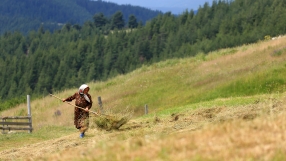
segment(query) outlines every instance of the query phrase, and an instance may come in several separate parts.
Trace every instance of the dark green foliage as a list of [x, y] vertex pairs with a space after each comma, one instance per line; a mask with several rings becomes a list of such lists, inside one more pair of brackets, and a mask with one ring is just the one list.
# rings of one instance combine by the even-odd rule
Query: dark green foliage
[[[183, 58], [197, 55], [199, 53], [207, 53], [214, 50], [250, 43], [263, 39], [265, 35], [275, 36], [286, 33], [285, 21], [286, 17], [285, 1], [271, 0], [263, 0], [259, 3], [253, 1], [237, 0], [230, 3], [223, 1], [213, 2], [212, 6], [207, 3], [195, 13], [194, 11], [186, 12], [176, 17], [170, 13], [161, 14], [144, 24], [140, 21], [137, 25], [128, 25], [132, 30], [123, 25], [125, 11], [117, 12], [110, 19], [101, 14], [95, 14], [92, 21], [86, 21], [82, 24], [65, 23], [60, 29], [50, 33], [43, 25], [36, 30], [31, 31], [25, 36], [18, 32], [6, 32], [0, 38], [0, 96], [2, 101], [7, 101], [29, 94], [33, 94], [33, 98], [39, 97], [69, 88], [77, 87], [81, 84], [93, 81], [105, 80], [120, 74], [126, 74], [145, 64], [149, 64], [172, 58]], [[266, 81], [259, 84], [266, 88], [256, 88], [251, 91], [246, 89], [255, 85], [245, 83], [246, 79], [235, 82], [224, 88], [226, 94], [232, 93], [231, 88], [249, 94], [277, 91], [283, 82], [283, 78], [274, 77], [276, 79], [261, 79]], [[90, 2], [83, 0], [74, 0], [79, 4], [88, 8]], [[281, 49], [273, 55], [278, 56], [285, 53], [285, 49]], [[130, 16], [129, 22], [135, 22], [137, 17]], [[36, 4], [42, 2], [38, 0], [32, 2]], [[250, 82], [259, 82], [255, 79]], [[106, 4], [100, 1], [95, 1], [99, 3]], [[59, 2], [65, 4], [64, 0]], [[9, 3], [6, 0], [2, 2]], [[114, 30], [110, 30], [113, 26]]]
[[123, 17], [123, 15], [121, 11], [119, 11], [115, 13], [112, 18], [111, 25], [111, 29], [122, 29], [124, 27], [125, 23]]
[[137, 28], [138, 27], [138, 23], [136, 17], [134, 15], [130, 15], [129, 18], [128, 23], [128, 27], [132, 29], [133, 28]]
[[11, 32], [18, 31], [27, 34], [32, 30], [37, 30], [41, 25], [47, 30], [52, 32], [56, 30], [61, 28], [64, 24], [68, 23], [73, 24], [78, 24], [82, 25], [84, 22], [93, 20], [95, 14], [102, 13], [108, 17], [112, 17], [117, 10], [122, 12], [123, 19], [128, 19], [129, 15], [134, 14], [140, 21], [145, 22], [151, 19], [162, 12], [152, 10], [145, 8], [136, 6], [126, 5], [118, 5], [114, 3], [103, 1], [79, 0], [26, 0], [22, 1], [16, 0], [1, 0], [0, 3], [0, 34], [10, 31]]
[[104, 15], [103, 13], [98, 13], [93, 16], [94, 23], [96, 27], [101, 29], [103, 27], [107, 24], [108, 20]]

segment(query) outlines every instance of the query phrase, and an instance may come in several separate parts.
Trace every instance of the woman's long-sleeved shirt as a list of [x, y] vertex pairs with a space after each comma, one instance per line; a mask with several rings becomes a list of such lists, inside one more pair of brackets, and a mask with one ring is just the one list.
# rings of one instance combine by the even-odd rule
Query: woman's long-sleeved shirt
[[86, 94], [87, 97], [89, 98], [90, 102], [87, 101], [83, 94], [79, 94], [77, 91], [75, 94], [67, 98], [66, 99], [67, 102], [70, 102], [75, 99], [75, 105], [83, 108], [89, 107], [88, 108], [89, 110], [92, 106], [92, 100], [90, 94]]

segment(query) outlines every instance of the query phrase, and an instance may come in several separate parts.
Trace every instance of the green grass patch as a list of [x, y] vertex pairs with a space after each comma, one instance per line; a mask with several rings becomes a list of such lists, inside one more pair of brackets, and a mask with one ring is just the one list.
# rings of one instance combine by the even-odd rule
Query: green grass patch
[[18, 105], [26, 102], [26, 97], [22, 96], [23, 97], [18, 97], [9, 99], [4, 101], [2, 99], [0, 106], [0, 112], [5, 110], [9, 109]]
[[192, 102], [196, 103], [197, 102], [213, 100], [219, 98], [239, 97], [244, 96], [251, 96], [256, 95], [263, 94], [282, 93], [286, 91], [286, 69], [284, 68], [280, 68], [278, 69], [273, 69], [246, 77], [236, 80], [227, 84], [222, 85], [208, 92], [201, 93], [197, 93], [193, 99], [192, 97]]
[[141, 117], [144, 118], [151, 118], [156, 116], [165, 117], [170, 117], [172, 114], [185, 113], [192, 110], [200, 108], [208, 108], [224, 106], [229, 107], [245, 106], [248, 105], [255, 104], [268, 98], [279, 98], [280, 96], [280, 94], [268, 94], [264, 95], [256, 95], [249, 97], [238, 97], [222, 98], [218, 98], [213, 100], [196, 103], [183, 106], [170, 108], [163, 110], [160, 111], [150, 115], [145, 115]]
[[274, 157], [269, 160], [274, 161], [282, 161], [286, 160], [286, 156], [284, 151], [283, 153], [283, 150], [278, 150], [277, 152], [276, 150]]
[[284, 47], [284, 48], [276, 50], [273, 52], [273, 56], [280, 56], [285, 53], [286, 53], [286, 47]]

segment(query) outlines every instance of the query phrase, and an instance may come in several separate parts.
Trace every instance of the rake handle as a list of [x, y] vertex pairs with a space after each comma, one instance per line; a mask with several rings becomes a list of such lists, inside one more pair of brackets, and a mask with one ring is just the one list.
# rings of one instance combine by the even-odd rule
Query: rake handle
[[[75, 107], [80, 109], [85, 110], [84, 108], [77, 106], [65, 101], [67, 103]], [[99, 116], [100, 116], [98, 113], [90, 110], [87, 111], [94, 114], [95, 114]], [[52, 94], [49, 95], [53, 97], [54, 97], [62, 101], [62, 99]]]

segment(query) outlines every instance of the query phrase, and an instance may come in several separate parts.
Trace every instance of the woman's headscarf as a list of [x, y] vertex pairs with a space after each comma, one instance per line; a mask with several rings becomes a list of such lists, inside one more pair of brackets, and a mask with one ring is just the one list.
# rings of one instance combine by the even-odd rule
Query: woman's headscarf
[[82, 84], [79, 89], [79, 94], [85, 96], [83, 97], [87, 100], [86, 101], [90, 102], [90, 101], [89, 97], [85, 94], [82, 92], [89, 86], [85, 84]]

